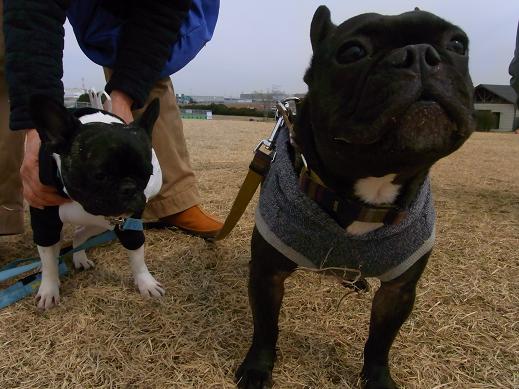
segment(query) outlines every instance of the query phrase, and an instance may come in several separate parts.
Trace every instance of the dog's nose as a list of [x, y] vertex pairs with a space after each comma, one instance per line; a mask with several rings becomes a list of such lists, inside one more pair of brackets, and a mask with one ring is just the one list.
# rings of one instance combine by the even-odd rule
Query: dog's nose
[[417, 72], [421, 70], [424, 71], [431, 71], [438, 65], [441, 63], [441, 57], [435, 48], [428, 44], [417, 44], [415, 45], [409, 45], [395, 50], [387, 57], [385, 62], [391, 66], [396, 68], [413, 70]]

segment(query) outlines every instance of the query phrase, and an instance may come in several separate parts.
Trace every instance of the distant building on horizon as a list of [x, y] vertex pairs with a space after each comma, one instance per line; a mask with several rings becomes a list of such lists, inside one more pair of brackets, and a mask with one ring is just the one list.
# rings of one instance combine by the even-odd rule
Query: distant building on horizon
[[211, 120], [213, 119], [213, 115], [211, 110], [188, 109], [183, 109], [181, 108], [180, 110], [182, 119], [194, 119]]
[[68, 108], [75, 108], [77, 105], [77, 101], [82, 94], [86, 93], [85, 89], [79, 88], [65, 88], [64, 91], [64, 106]]
[[289, 93], [278, 91], [269, 92], [265, 93], [261, 92], [245, 93], [240, 93], [240, 99], [249, 99], [253, 101], [257, 101], [272, 98], [270, 99], [277, 100], [282, 100], [288, 97], [300, 97], [298, 98], [304, 97], [307, 93]]
[[475, 87], [474, 96], [474, 107], [476, 111], [476, 116], [480, 118], [484, 117], [489, 130], [506, 131], [510, 131], [519, 128], [519, 111], [516, 103], [517, 99], [517, 95], [513, 88], [509, 85], [481, 84]]
[[193, 98], [190, 96], [183, 94], [176, 94], [176, 99], [178, 104], [189, 104], [193, 103]]
[[195, 103], [207, 104], [216, 103], [214, 104], [220, 103], [224, 103], [225, 99], [225, 97], [221, 96], [189, 96], [192, 98], [192, 102]]

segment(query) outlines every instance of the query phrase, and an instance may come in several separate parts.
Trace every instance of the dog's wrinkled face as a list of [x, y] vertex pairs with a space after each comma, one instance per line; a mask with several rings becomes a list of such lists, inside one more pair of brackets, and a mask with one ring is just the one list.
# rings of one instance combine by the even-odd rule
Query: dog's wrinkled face
[[158, 100], [152, 102], [138, 120], [128, 125], [116, 122], [116, 118], [110, 123], [98, 122], [82, 123], [61, 106], [45, 98], [36, 98], [31, 101], [32, 114], [41, 138], [48, 148], [61, 157], [61, 176], [70, 197], [81, 204], [86, 211], [95, 215], [113, 216], [130, 215], [143, 210], [146, 202], [144, 190], [152, 173], [151, 133], [159, 111]]
[[378, 176], [426, 167], [460, 147], [474, 129], [472, 94], [473, 88], [468, 69], [468, 39], [461, 29], [432, 14], [421, 11], [414, 11], [395, 16], [385, 16], [377, 14], [365, 14], [354, 17], [337, 26], [331, 23], [329, 10], [322, 5], [317, 11], [312, 22], [311, 35], [313, 58], [305, 77], [309, 89], [306, 107], [311, 123], [311, 129], [301, 130], [308, 133], [297, 135], [307, 139], [302, 144], [312, 144], [313, 157], [321, 168], [339, 179]]

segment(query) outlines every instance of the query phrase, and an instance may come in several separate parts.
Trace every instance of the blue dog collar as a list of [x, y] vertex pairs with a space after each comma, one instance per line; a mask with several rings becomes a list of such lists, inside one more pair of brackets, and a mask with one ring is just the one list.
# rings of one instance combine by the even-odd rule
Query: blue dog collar
[[120, 227], [121, 230], [142, 231], [143, 231], [143, 223], [141, 219], [131, 218], [126, 218]]

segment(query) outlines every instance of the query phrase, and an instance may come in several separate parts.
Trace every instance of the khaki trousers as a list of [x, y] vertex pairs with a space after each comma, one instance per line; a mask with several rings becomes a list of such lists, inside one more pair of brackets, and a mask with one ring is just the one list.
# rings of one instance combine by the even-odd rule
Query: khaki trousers
[[[199, 204], [200, 200], [196, 178], [190, 164], [189, 156], [183, 130], [183, 126], [172, 83], [169, 77], [159, 80], [153, 87], [143, 108], [133, 112], [134, 117], [138, 117], [153, 99], [159, 98], [160, 104], [160, 113], [153, 130], [152, 137], [152, 144], [162, 169], [163, 179], [163, 185], [160, 193], [148, 203], [143, 216], [146, 219], [156, 219], [177, 213]], [[112, 73], [110, 69], [104, 68], [107, 81]]]
[[5, 51], [3, 31], [3, 1], [0, 0], [0, 235], [22, 233], [24, 229], [23, 212], [23, 205], [22, 186], [19, 171], [23, 157], [25, 135], [25, 131], [10, 131], [9, 126], [9, 105], [4, 66], [5, 64]]

